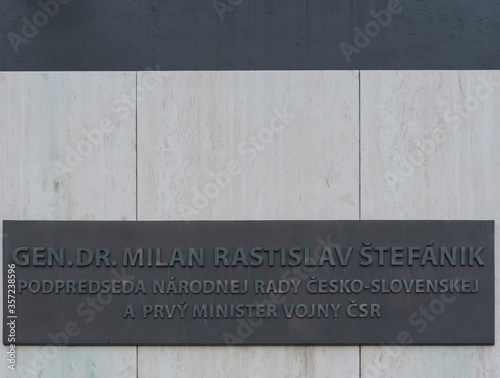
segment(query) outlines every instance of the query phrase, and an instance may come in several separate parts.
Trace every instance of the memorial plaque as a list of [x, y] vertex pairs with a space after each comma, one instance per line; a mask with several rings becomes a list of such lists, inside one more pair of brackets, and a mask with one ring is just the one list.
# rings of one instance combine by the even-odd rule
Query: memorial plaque
[[407, 345], [494, 344], [494, 221], [162, 221], [152, 222], [108, 221], [3, 221], [4, 344], [37, 345], [359, 345], [382, 344]]

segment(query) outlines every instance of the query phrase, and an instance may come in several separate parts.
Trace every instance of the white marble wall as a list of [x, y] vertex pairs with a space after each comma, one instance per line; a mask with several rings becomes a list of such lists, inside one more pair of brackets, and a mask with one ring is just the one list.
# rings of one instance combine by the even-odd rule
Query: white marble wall
[[[320, 72], [168, 72], [161, 86], [146, 92], [138, 107], [138, 219], [358, 219], [358, 144], [358, 72]], [[144, 87], [150, 73], [138, 73], [138, 85]], [[229, 178], [218, 183], [217, 176]]]
[[[112, 108], [112, 102], [130, 90], [135, 90], [136, 73], [0, 73], [0, 219], [4, 219], [131, 220], [136, 220], [135, 107], [130, 116], [120, 122]], [[2, 346], [3, 356], [0, 360], [1, 377], [136, 377], [136, 347], [107, 348], [103, 347], [17, 347], [17, 369], [15, 373], [6, 368], [6, 347]], [[110, 132], [102, 135], [102, 142], [88, 145], [85, 133], [100, 127]], [[110, 123], [105, 129], [100, 122], [109, 118]]]
[[[500, 71], [438, 72], [427, 71], [419, 72], [361, 72], [361, 219], [496, 219], [497, 246], [500, 229], [500, 101]], [[361, 347], [361, 370], [364, 377], [500, 377], [500, 348], [489, 346]], [[500, 292], [499, 280], [500, 259], [496, 258], [496, 294]], [[496, 298], [496, 325], [499, 323], [498, 298]], [[500, 337], [497, 326], [496, 341]], [[408, 331], [415, 332], [409, 324]]]
[[[348, 72], [207, 72], [69, 73], [0, 73], [0, 219], [104, 219], [117, 220], [234, 219], [500, 219], [500, 130], [494, 122], [500, 120], [500, 72], [488, 71], [460, 72]], [[42, 347], [18, 347], [18, 367], [25, 369], [12, 376], [1, 359], [3, 376], [72, 377], [217, 377], [221, 376], [272, 377], [280, 376], [343, 377], [485, 377], [500, 376], [498, 347], [352, 347], [58, 347], [55, 352]]]
[[[171, 72], [165, 79], [164, 85], [148, 92], [145, 99], [138, 107], [138, 220], [175, 219], [358, 219], [359, 179], [358, 72]], [[211, 377], [228, 376], [242, 377], [309, 376], [328, 377], [332, 372], [345, 377], [359, 376], [359, 348], [355, 346], [335, 349], [320, 347], [216, 347], [181, 348], [177, 347], [139, 347], [139, 376]], [[138, 86], [143, 83], [149, 73], [138, 73]], [[220, 180], [215, 179], [219, 175], [227, 178], [228, 182]], [[206, 201], [199, 197], [205, 193]], [[227, 169], [233, 165], [238, 169]]]

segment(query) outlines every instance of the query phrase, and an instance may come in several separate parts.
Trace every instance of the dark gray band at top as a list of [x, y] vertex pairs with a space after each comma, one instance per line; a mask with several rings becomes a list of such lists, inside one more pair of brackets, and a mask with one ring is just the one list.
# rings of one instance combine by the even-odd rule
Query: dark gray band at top
[[367, 70], [374, 69], [395, 70], [418, 69], [434, 70], [463, 69], [471, 70], [500, 69], [500, 1], [495, 0], [278, 0], [127, 0], [1, 0], [0, 19], [0, 71], [37, 71], [152, 70]]

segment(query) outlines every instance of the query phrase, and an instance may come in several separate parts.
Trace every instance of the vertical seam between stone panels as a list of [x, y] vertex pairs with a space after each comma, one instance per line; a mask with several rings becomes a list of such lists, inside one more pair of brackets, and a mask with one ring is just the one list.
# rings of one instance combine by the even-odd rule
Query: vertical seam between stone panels
[[[361, 72], [359, 69], [358, 74], [358, 205], [359, 213], [358, 211], [359, 220], [361, 220]], [[358, 373], [360, 378], [362, 377], [361, 358], [362, 348], [360, 344], [358, 352], [359, 358]]]
[[[138, 71], [136, 71], [136, 99], [135, 97], [136, 105], [135, 129], [136, 149], [136, 221], [138, 221], [138, 103], [137, 98], [138, 76]], [[136, 378], [140, 377], [139, 376], [138, 352], [138, 346], [136, 346]]]
[[358, 211], [359, 220], [361, 220], [361, 72], [359, 69], [358, 74], [358, 205], [359, 213]]
[[138, 73], [136, 70], [136, 94], [135, 92], [136, 98], [135, 97], [136, 107], [135, 128], [136, 150], [136, 202], [136, 221], [138, 221], [138, 104], [137, 97], [138, 77]]

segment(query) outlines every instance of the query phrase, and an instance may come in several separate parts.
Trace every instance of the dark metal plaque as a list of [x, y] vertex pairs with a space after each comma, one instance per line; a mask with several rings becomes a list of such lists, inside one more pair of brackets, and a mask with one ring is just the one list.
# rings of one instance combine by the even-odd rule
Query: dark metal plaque
[[382, 344], [409, 345], [494, 344], [494, 221], [191, 221], [134, 222], [118, 221], [3, 221], [4, 344], [105, 345], [322, 345]]

